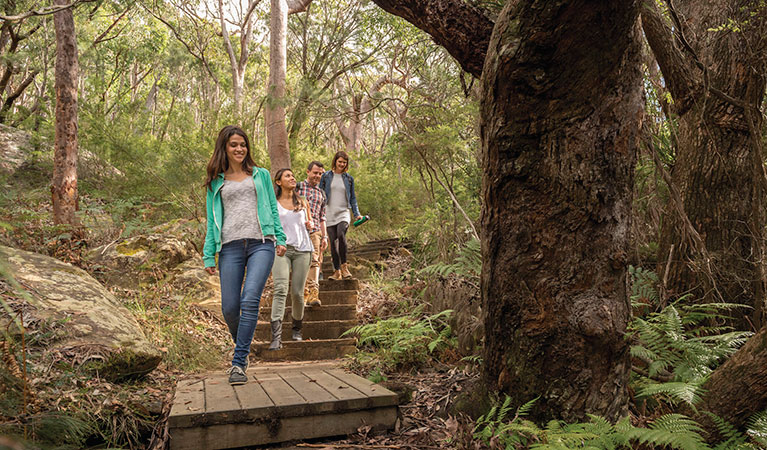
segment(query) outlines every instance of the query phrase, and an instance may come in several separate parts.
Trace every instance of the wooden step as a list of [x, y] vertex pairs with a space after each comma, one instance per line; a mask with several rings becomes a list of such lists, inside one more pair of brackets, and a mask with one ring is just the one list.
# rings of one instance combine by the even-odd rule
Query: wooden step
[[[356, 319], [356, 306], [353, 304], [336, 304], [334, 305], [324, 305], [317, 307], [306, 306], [304, 310], [304, 316], [303, 320], [308, 321], [337, 320], [351, 320]], [[259, 321], [265, 321], [269, 322], [271, 319], [271, 308], [262, 308], [259, 315]], [[284, 320], [286, 324], [292, 321], [292, 306], [287, 306], [284, 315]]]
[[373, 431], [392, 429], [397, 419], [397, 395], [392, 392], [365, 379], [338, 369], [319, 370], [298, 369], [275, 373], [248, 371], [248, 383], [232, 387], [227, 381], [227, 375], [221, 372], [180, 381], [177, 386], [168, 422], [171, 450], [223, 449], [259, 445], [278, 442], [350, 434], [364, 426]]
[[323, 306], [326, 306], [343, 304], [347, 305], [352, 304], [356, 304], [357, 300], [357, 290], [340, 290], [338, 291], [320, 291], [319, 296]]
[[[302, 334], [305, 339], [335, 339], [340, 338], [343, 332], [357, 325], [357, 320], [324, 320], [326, 321], [307, 322], [303, 321]], [[254, 339], [258, 341], [271, 341], [271, 324], [265, 321], [263, 322], [259, 321], [256, 328]], [[282, 339], [286, 342], [290, 340], [292, 330], [290, 321], [286, 321], [283, 325]]]
[[348, 280], [332, 280], [325, 278], [327, 279], [320, 280], [319, 284], [321, 293], [340, 291], [355, 291], [359, 289], [359, 280], [354, 279]]
[[356, 338], [341, 338], [339, 339], [325, 339], [297, 341], [282, 341], [283, 348], [279, 350], [268, 350], [269, 342], [255, 341], [251, 346], [251, 355], [258, 359], [266, 361], [289, 360], [297, 361], [312, 360], [334, 359], [343, 357], [356, 351]]
[[[369, 269], [357, 266], [350, 266], [350, 272], [355, 279], [366, 279], [369, 275]], [[326, 279], [334, 273], [331, 265], [330, 268], [323, 267], [322, 272], [324, 279]]]

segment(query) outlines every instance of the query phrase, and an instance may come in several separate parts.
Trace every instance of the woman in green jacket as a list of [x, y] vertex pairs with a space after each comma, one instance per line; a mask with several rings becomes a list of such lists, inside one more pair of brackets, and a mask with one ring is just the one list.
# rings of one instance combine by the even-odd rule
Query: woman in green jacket
[[205, 270], [211, 275], [215, 274], [215, 256], [218, 252], [218, 260], [223, 314], [235, 344], [232, 366], [228, 371], [230, 385], [246, 384], [249, 351], [257, 323], [261, 295], [273, 264], [275, 254], [282, 256], [286, 250], [285, 242], [286, 238], [280, 223], [276, 200], [269, 173], [266, 169], [256, 167], [251, 156], [248, 137], [241, 128], [227, 125], [220, 131], [213, 154], [208, 164], [206, 181], [207, 227], [203, 256]]

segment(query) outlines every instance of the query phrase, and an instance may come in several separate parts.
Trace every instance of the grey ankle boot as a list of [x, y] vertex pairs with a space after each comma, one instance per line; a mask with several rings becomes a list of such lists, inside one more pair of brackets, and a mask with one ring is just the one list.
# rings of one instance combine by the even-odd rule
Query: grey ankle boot
[[301, 331], [302, 327], [302, 320], [299, 320], [293, 319], [292, 334], [292, 340], [297, 341], [302, 341], [302, 335]]
[[281, 340], [282, 332], [282, 320], [271, 321], [272, 341], [269, 347], [269, 350], [278, 350], [282, 348]]

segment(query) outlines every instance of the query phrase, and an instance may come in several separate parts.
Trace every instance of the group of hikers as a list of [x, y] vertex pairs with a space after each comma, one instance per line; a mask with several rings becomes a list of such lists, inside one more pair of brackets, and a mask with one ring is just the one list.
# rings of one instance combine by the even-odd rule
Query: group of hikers
[[258, 318], [260, 301], [265, 284], [271, 272], [274, 287], [271, 311], [272, 340], [268, 350], [280, 350], [287, 292], [291, 285], [292, 340], [302, 340], [302, 323], [305, 305], [320, 307], [319, 280], [323, 251], [330, 246], [334, 272], [329, 278], [336, 280], [353, 278], [348, 266], [346, 232], [351, 221], [350, 208], [355, 219], [362, 219], [357, 204], [353, 177], [348, 174], [349, 156], [345, 151], [336, 152], [329, 170], [325, 171], [323, 163], [313, 160], [307, 167], [306, 180], [298, 183], [291, 168], [279, 168], [272, 180], [268, 170], [257, 166], [251, 156], [249, 139], [241, 128], [229, 125], [220, 130], [207, 170], [206, 189], [207, 229], [203, 251], [204, 268], [210, 275], [215, 274], [217, 253], [223, 315], [235, 345], [231, 367], [228, 371], [230, 384], [239, 385], [247, 382], [248, 357]]

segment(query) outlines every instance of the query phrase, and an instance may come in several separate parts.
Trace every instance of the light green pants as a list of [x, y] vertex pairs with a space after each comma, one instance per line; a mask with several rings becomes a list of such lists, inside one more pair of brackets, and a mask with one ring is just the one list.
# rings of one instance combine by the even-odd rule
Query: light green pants
[[[274, 290], [271, 313], [271, 321], [284, 320], [285, 305], [289, 285], [291, 286], [292, 308], [292, 319], [302, 321], [304, 313], [304, 288], [311, 261], [312, 251], [302, 252], [296, 251], [294, 247], [288, 246], [284, 256], [275, 256], [272, 271]], [[290, 273], [292, 269], [292, 280], [290, 280]]]

